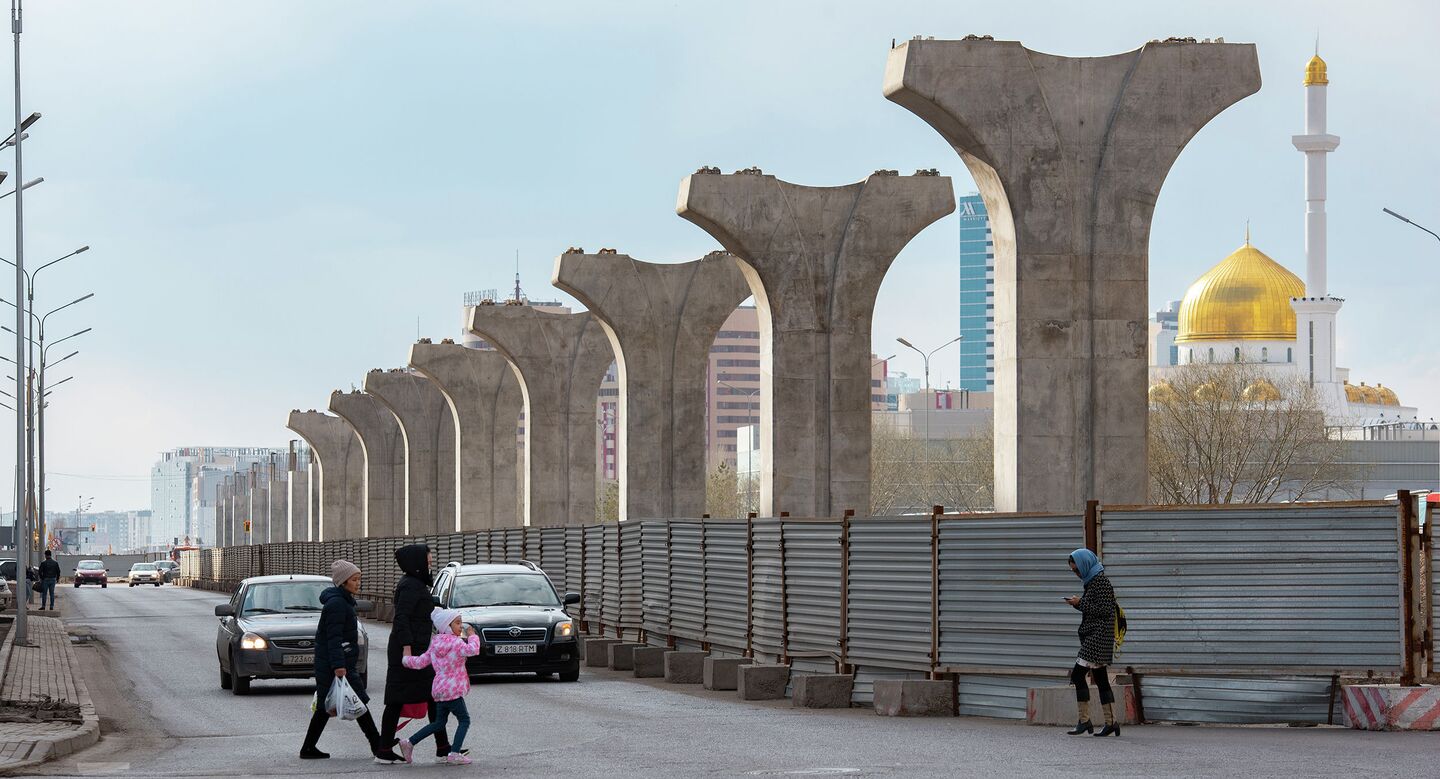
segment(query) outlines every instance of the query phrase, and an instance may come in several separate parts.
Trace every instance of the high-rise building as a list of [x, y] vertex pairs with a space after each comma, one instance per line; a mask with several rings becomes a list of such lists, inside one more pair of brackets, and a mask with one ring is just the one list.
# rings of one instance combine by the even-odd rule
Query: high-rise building
[[747, 425], [760, 425], [760, 339], [758, 311], [752, 306], [742, 306], [730, 314], [711, 345], [707, 379], [707, 467], [713, 470], [723, 462], [735, 468], [737, 453], [737, 429]]
[[959, 389], [980, 392], [992, 391], [994, 378], [994, 247], [988, 216], [981, 195], [971, 194], [957, 199], [957, 210], [959, 214], [960, 250], [959, 330], [963, 339], [959, 345]]
[[[143, 545], [166, 545], [188, 538], [194, 543], [211, 543], [215, 537], [215, 486], [227, 476], [249, 471], [252, 465], [275, 463], [282, 469], [288, 469], [290, 449], [276, 448], [223, 447], [183, 447], [164, 452], [152, 468], [151, 477], [152, 504], [144, 526], [148, 535], [145, 539], [127, 538]], [[303, 470], [309, 463], [308, 448], [297, 447], [297, 469]]]
[[1155, 313], [1149, 324], [1149, 346], [1150, 364], [1163, 366], [1179, 364], [1179, 353], [1175, 341], [1179, 331], [1179, 313], [1181, 301], [1171, 300]]

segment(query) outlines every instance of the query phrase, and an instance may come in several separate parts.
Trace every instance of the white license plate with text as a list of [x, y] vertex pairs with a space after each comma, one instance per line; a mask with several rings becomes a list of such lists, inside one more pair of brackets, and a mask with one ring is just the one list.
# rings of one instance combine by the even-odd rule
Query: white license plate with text
[[314, 653], [310, 654], [288, 654], [283, 656], [281, 661], [282, 665], [314, 665]]
[[535, 654], [537, 650], [536, 644], [498, 644], [494, 646], [494, 652], [496, 655], [507, 654]]

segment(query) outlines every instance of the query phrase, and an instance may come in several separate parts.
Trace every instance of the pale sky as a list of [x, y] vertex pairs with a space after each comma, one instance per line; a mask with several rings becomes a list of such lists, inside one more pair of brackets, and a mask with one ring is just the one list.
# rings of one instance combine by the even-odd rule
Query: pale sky
[[[1440, 110], [1433, 58], [1440, 8], [1435, 2], [981, 3], [933, 2], [515, 3], [430, 0], [250, 0], [246, 2], [30, 0], [23, 39], [25, 110], [44, 113], [25, 145], [25, 178], [47, 178], [27, 194], [27, 257], [31, 267], [87, 243], [94, 249], [42, 273], [36, 294], [43, 311], [93, 290], [97, 297], [50, 319], [50, 338], [93, 325], [51, 380], [76, 376], [51, 396], [49, 450], [51, 510], [73, 509], [78, 496], [94, 497], [94, 509], [149, 508], [149, 468], [161, 450], [187, 445], [285, 446], [289, 408], [323, 408], [330, 390], [359, 384], [366, 369], [401, 365], [416, 335], [456, 336], [464, 291], [511, 285], [516, 253], [529, 296], [566, 298], [547, 284], [555, 256], [568, 246], [611, 247], [651, 262], [686, 261], [718, 248], [706, 233], [673, 214], [680, 178], [705, 164], [729, 171], [754, 165], [795, 183], [838, 186], [880, 169], [939, 168], [962, 195], [974, 190], [962, 163], [937, 133], [880, 94], [891, 39], [989, 34], [1053, 54], [1098, 57], [1173, 35], [1257, 43], [1264, 87], [1211, 122], [1182, 153], [1161, 194], [1151, 241], [1151, 309], [1182, 296], [1187, 284], [1240, 245], [1249, 219], [1255, 245], [1303, 277], [1303, 168], [1289, 137], [1302, 131], [1302, 70], [1318, 39], [1330, 73], [1330, 131], [1343, 139], [1330, 161], [1330, 287], [1347, 302], [1340, 316], [1340, 360], [1356, 380], [1389, 385], [1426, 417], [1440, 415], [1440, 362], [1435, 358], [1440, 242], [1381, 213], [1386, 205], [1440, 232]], [[880, 292], [873, 338], [882, 357], [900, 334], [920, 345], [942, 343], [957, 332], [957, 222], [953, 215], [928, 228], [901, 254]], [[0, 256], [13, 256], [9, 199], [0, 208]], [[958, 357], [934, 365], [937, 386], [955, 378]], [[2, 447], [0, 483], [9, 488], [13, 457]], [[918, 375], [918, 358], [901, 354], [893, 367]]]

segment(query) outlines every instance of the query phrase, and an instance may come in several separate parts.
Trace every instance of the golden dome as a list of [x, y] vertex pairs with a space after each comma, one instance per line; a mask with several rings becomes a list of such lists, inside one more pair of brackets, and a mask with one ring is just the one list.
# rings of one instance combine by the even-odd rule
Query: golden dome
[[1373, 405], [1381, 405], [1381, 398], [1380, 394], [1376, 388], [1368, 386], [1362, 381], [1359, 387], [1362, 397], [1362, 403]]
[[1270, 402], [1282, 400], [1282, 395], [1273, 383], [1261, 377], [1246, 387], [1242, 394], [1244, 400], [1251, 402]]
[[1160, 380], [1149, 388], [1148, 393], [1148, 399], [1151, 404], [1165, 403], [1169, 403], [1178, 399], [1178, 395], [1170, 383], [1164, 380]]
[[1248, 242], [1211, 269], [1190, 286], [1180, 306], [1178, 344], [1206, 341], [1261, 340], [1275, 341], [1296, 340], [1296, 316], [1290, 304], [1291, 298], [1304, 296], [1304, 283], [1300, 278], [1251, 245]]
[[1207, 382], [1200, 385], [1193, 393], [1194, 399], [1201, 402], [1223, 401], [1227, 401], [1231, 399], [1228, 389], [1214, 382]]
[[1383, 385], [1377, 384], [1376, 388], [1381, 404], [1389, 406], [1396, 406], [1400, 405], [1398, 397], [1394, 391], [1389, 388], [1385, 388]]
[[1328, 85], [1327, 70], [1327, 65], [1317, 54], [1307, 63], [1304, 82], [1304, 86], [1319, 85]]
[[1347, 401], [1353, 403], [1364, 403], [1364, 395], [1358, 386], [1352, 385], [1347, 381], [1344, 384], [1344, 389]]

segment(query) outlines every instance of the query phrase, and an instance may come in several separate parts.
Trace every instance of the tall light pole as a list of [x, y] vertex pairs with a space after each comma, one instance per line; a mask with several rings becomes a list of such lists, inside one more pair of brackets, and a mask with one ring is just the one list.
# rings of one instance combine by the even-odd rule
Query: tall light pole
[[943, 349], [962, 340], [964, 336], [960, 335], [926, 353], [901, 336], [896, 339], [901, 345], [915, 351], [922, 357], [924, 368], [925, 423], [924, 444], [924, 467], [927, 483], [927, 494], [933, 499], [933, 488], [934, 480], [930, 465], [930, 419], [932, 408], [935, 404], [930, 392], [930, 376], [929, 361], [934, 354]]
[[[15, 230], [16, 252], [15, 296], [16, 300], [16, 399], [18, 404], [24, 392], [26, 347], [24, 334], [26, 325], [24, 305], [25, 295], [23, 220], [23, 187], [19, 187], [15, 199]], [[22, 571], [28, 571], [30, 540], [28, 524], [29, 504], [24, 475], [24, 466], [26, 451], [26, 416], [17, 409], [16, 420], [16, 526], [22, 533], [23, 542], [17, 545], [17, 580], [23, 586], [28, 586]], [[16, 180], [23, 183], [22, 146], [25, 128], [22, 123], [21, 100], [20, 37], [23, 29], [21, 0], [12, 0], [12, 23], [14, 66], [14, 137]], [[29, 645], [26, 612], [23, 600], [17, 598], [17, 611], [14, 644]]]
[[1382, 208], [1382, 211], [1401, 221], [1411, 225], [1428, 233], [1440, 241], [1440, 235], [1423, 226], [1418, 224], [1388, 208]]

